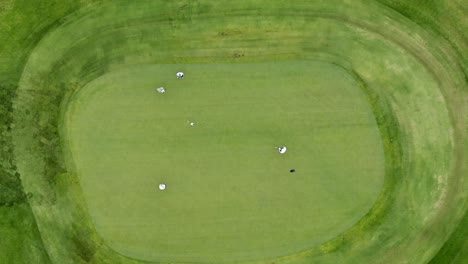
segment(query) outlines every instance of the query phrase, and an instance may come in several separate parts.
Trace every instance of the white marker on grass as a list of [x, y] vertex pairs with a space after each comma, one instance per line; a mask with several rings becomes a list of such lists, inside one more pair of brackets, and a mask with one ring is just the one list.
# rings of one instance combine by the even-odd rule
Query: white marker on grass
[[194, 122], [189, 120], [188, 122], [187, 120], [187, 124], [191, 125], [189, 126], [194, 126], [197, 124]]
[[160, 185], [159, 183], [159, 189], [162, 191], [166, 189], [166, 184], [165, 183], [161, 183]]
[[178, 79], [182, 79], [184, 77], [184, 73], [182, 72], [177, 72], [176, 76], [177, 76]]
[[281, 146], [283, 147], [279, 147], [278, 150], [280, 154], [282, 154], [286, 153], [287, 149], [285, 146]]
[[158, 90], [157, 91], [160, 93], [165, 93], [165, 88], [164, 87], [160, 87], [156, 89]]

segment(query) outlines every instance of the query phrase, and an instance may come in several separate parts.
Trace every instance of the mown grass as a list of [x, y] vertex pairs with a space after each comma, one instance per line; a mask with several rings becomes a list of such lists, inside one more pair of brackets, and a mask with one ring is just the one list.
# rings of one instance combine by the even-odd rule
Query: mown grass
[[[417, 0], [405, 1], [383, 0], [378, 1], [390, 7], [399, 12], [425, 29], [432, 31], [448, 40], [458, 55], [459, 63], [464, 68], [463, 73], [465, 77], [465, 82], [468, 82], [468, 73], [467, 69], [468, 61], [468, 45], [466, 33], [468, 29], [468, 24], [465, 18], [461, 14], [467, 9], [463, 7], [462, 1], [425, 1]], [[466, 212], [465, 215], [452, 234], [438, 253], [433, 258], [429, 264], [464, 263], [468, 260], [468, 247], [466, 239], [468, 236], [468, 218]]]
[[[117, 250], [150, 259], [181, 261], [258, 259], [295, 253], [326, 241], [350, 227], [368, 211], [381, 191], [384, 172], [380, 137], [371, 111], [357, 83], [344, 70], [324, 62], [292, 61], [277, 63], [158, 65], [128, 69], [105, 75], [85, 87], [72, 98], [66, 118], [65, 146], [73, 152], [73, 159], [96, 227], [105, 240]], [[284, 142], [290, 150], [287, 156], [280, 156], [274, 148], [276, 142]], [[165, 85], [169, 92], [161, 96], [154, 91], [155, 80]], [[158, 181], [165, 181], [171, 186], [164, 194], [157, 191]], [[172, 77], [181, 67], [188, 77], [181, 81]], [[165, 235], [170, 231], [171, 246], [166, 248]], [[186, 122], [192, 119], [199, 124], [192, 128]], [[148, 253], [150, 248], [160, 248], [161, 252]], [[291, 167], [299, 171], [290, 175]], [[117, 147], [126, 153], [112, 151]], [[148, 230], [155, 221], [159, 224]], [[122, 193], [114, 198], [111, 193]], [[290, 225], [293, 216], [295, 225]]]
[[428, 264], [453, 263], [464, 263], [468, 258], [468, 242], [466, 238], [468, 237], [468, 214], [465, 214], [462, 220], [454, 231], [450, 237], [440, 250]]
[[0, 147], [0, 231], [2, 235], [0, 241], [0, 263], [50, 263], [49, 257], [45, 249], [33, 215], [26, 198], [29, 194], [25, 193], [21, 185], [20, 175], [17, 170], [11, 134], [13, 126], [13, 101], [22, 71], [30, 52], [46, 33], [60, 23], [59, 21], [73, 10], [79, 7], [78, 1], [37, 1], [33, 2], [27, 1], [6, 0], [0, 2]]
[[[1, 168], [2, 186], [3, 190], [1, 215], [3, 219], [2, 230], [12, 235], [2, 237], [0, 251], [1, 259], [11, 263], [47, 263], [47, 252], [42, 247], [42, 242], [29, 209], [25, 202], [25, 194], [20, 185], [17, 162], [12, 153], [13, 148], [11, 131], [15, 129], [11, 113], [13, 99], [24, 64], [30, 52], [46, 32], [62, 23], [61, 18], [81, 6], [86, 5], [83, 1], [5, 1], [0, 12], [1, 21], [0, 42], [0, 81], [2, 89], [1, 111]], [[408, 20], [412, 20], [419, 24], [419, 28], [413, 28], [416, 32], [421, 29], [431, 31], [430, 39], [426, 39], [426, 44], [432, 48], [440, 47], [447, 52], [453, 49], [458, 56], [454, 61], [446, 55], [435, 54], [446, 67], [458, 85], [454, 91], [462, 101], [466, 96], [466, 70], [468, 64], [466, 58], [466, 33], [467, 24], [462, 12], [462, 1], [423, 1], [388, 1], [384, 1], [384, 3], [405, 15]], [[402, 242], [391, 241], [391, 233], [376, 230], [375, 237], [362, 233], [361, 240], [372, 239], [382, 240], [382, 245], [392, 242], [402, 246], [397, 249], [393, 249], [387, 253], [403, 259], [412, 251], [414, 263], [429, 260], [436, 251], [440, 253], [434, 258], [433, 263], [465, 263], [467, 254], [457, 254], [453, 251], [466, 249], [462, 240], [464, 222], [457, 221], [466, 210], [466, 202], [457, 203], [458, 209], [452, 209], [453, 205], [447, 202], [446, 208], [457, 212], [450, 223], [445, 223], [439, 236], [448, 239], [446, 246], [439, 250], [442, 243], [427, 233], [419, 247], [410, 247]], [[220, 58], [231, 61], [267, 59], [271, 60], [297, 58], [304, 51], [319, 51], [324, 46], [336, 45], [338, 42], [328, 42], [324, 39], [312, 38], [316, 45], [311, 47], [294, 48], [262, 53], [248, 47], [232, 46], [221, 53], [207, 59], [196, 56], [201, 54], [188, 54], [179, 53], [178, 56], [159, 54], [159, 59], [170, 59], [174, 62], [197, 62], [221, 60]], [[69, 230], [58, 230], [57, 241], [66, 242], [63, 237], [74, 237], [72, 245], [61, 257], [68, 259], [67, 254], [78, 254], [71, 258], [74, 262], [90, 262], [99, 263], [111, 261], [107, 254], [113, 253], [103, 245], [99, 238], [94, 237], [91, 241], [78, 238], [77, 234], [92, 232], [92, 225], [84, 220], [82, 227], [76, 226]], [[321, 263], [345, 263], [345, 261], [354, 261], [360, 263], [368, 263], [374, 254], [381, 263], [393, 263], [391, 257], [386, 255], [385, 246], [374, 250], [379, 253], [356, 251], [352, 254], [348, 251], [356, 247], [350, 241], [344, 249], [336, 242], [338, 246], [331, 247], [331, 253], [320, 258]], [[175, 11], [161, 16], [161, 20], [168, 18], [173, 28], [180, 28], [181, 21], [191, 21], [197, 10], [188, 5], [183, 13]], [[459, 115], [466, 115], [465, 108], [450, 96], [452, 86], [443, 87], [445, 93], [449, 93], [448, 102], [456, 116], [454, 122], [463, 124], [465, 119]], [[70, 207], [70, 203], [63, 203], [59, 210], [76, 212], [74, 223], [81, 221], [86, 214], [85, 206]], [[52, 174], [63, 171], [64, 166], [58, 167], [53, 153], [41, 153], [49, 155], [48, 162], [56, 168], [48, 168], [52, 184], [56, 184], [58, 178]], [[301, 255], [307, 258], [291, 258], [292, 262], [298, 263], [319, 262], [319, 254], [316, 250]], [[56, 127], [60, 120], [52, 118], [47, 120], [50, 131], [42, 130], [46, 142], [56, 135]], [[245, 6], [248, 11], [238, 11], [238, 17], [256, 10], [257, 16], [266, 10], [255, 9], [255, 1], [246, 1]], [[198, 11], [203, 10], [207, 12], [214, 11], [219, 7], [205, 3], [198, 3]], [[66, 248], [67, 243], [48, 245], [49, 252], [57, 258], [56, 252], [62, 247]], [[186, 6], [187, 2], [173, 2], [164, 7], [174, 11]], [[466, 140], [464, 136], [457, 135], [456, 144], [466, 153]], [[236, 30], [236, 25], [231, 25], [227, 32], [235, 32], [240, 40], [245, 37], [244, 30]], [[59, 147], [43, 144], [42, 151], [59, 151]], [[417, 228], [413, 222], [406, 226], [403, 223], [401, 232]], [[451, 47], [447, 48], [437, 36], [439, 34], [449, 41]], [[76, 87], [80, 87], [80, 81], [72, 80], [64, 85], [68, 87], [72, 84]], [[400, 186], [401, 192], [408, 191], [406, 183], [407, 179], [398, 179], [405, 184]], [[63, 200], [63, 195], [54, 195], [56, 199], [49, 200], [53, 204]], [[39, 196], [30, 193], [31, 201], [45, 200]], [[79, 201], [79, 191], [68, 194], [74, 194], [73, 203]], [[415, 213], [419, 204], [415, 200], [410, 212]], [[293, 12], [303, 15], [308, 10], [299, 8]], [[112, 262], [131, 261], [117, 256]], [[388, 119], [389, 125], [395, 120], [401, 121], [399, 116]], [[355, 255], [366, 254], [368, 258], [356, 259]], [[86, 68], [93, 67], [92, 58], [89, 58]], [[26, 233], [34, 235], [29, 239], [22, 239]], [[77, 181], [70, 181], [68, 186], [74, 186]], [[51, 221], [50, 228], [56, 228], [55, 222]], [[421, 252], [426, 252], [423, 259], [419, 259]], [[15, 222], [18, 218], [25, 219], [25, 222]], [[236, 41], [233, 39], [225, 36], [226, 41]], [[252, 36], [261, 32], [252, 30]], [[284, 42], [276, 42], [275, 45], [284, 45]], [[244, 54], [240, 57], [232, 56], [235, 54]], [[466, 158], [461, 157], [461, 161], [466, 163]], [[306, 24], [316, 18], [310, 20], [304, 19]], [[359, 74], [366, 73], [361, 68]], [[458, 230], [453, 225], [459, 223]], [[187, 41], [188, 49], [192, 42]], [[292, 37], [289, 43], [295, 43]], [[243, 42], [231, 42], [239, 45]], [[256, 54], [256, 58], [252, 58], [252, 54]], [[450, 215], [448, 210], [444, 216]], [[463, 177], [459, 170], [458, 176]], [[431, 171], [429, 166], [425, 171]], [[348, 47], [347, 52], [353, 49]], [[387, 230], [392, 228], [386, 225]], [[182, 44], [175, 42], [176, 46]], [[28, 248], [36, 250], [23, 250]], [[283, 27], [288, 27], [286, 22]], [[397, 223], [410, 220], [406, 219]], [[282, 6], [287, 8], [289, 4]], [[273, 30], [279, 30], [276, 26]], [[43, 109], [49, 109], [45, 105]], [[393, 152], [387, 150], [387, 154]], [[403, 175], [409, 175], [407, 171]], [[68, 226], [74, 226], [70, 222]], [[78, 191], [80, 186], [75, 187]], [[439, 228], [435, 225], [434, 230]], [[277, 10], [277, 14], [282, 14]], [[406, 246], [407, 250], [402, 250]]]
[[377, 201], [365, 217], [349, 230], [336, 238], [322, 245], [320, 248], [323, 252], [328, 253], [333, 252], [341, 248], [349, 245], [353, 240], [362, 238], [365, 233], [379, 225], [384, 219], [392, 205], [393, 201], [393, 194], [398, 185], [398, 179], [404, 176], [402, 169], [403, 163], [403, 157], [402, 136], [399, 129], [398, 121], [389, 104], [390, 104], [384, 96], [377, 93], [379, 91], [371, 90], [366, 83], [358, 74], [351, 69], [344, 69], [354, 78], [366, 95], [368, 102], [372, 109], [381, 135], [385, 159], [385, 180], [383, 189]]

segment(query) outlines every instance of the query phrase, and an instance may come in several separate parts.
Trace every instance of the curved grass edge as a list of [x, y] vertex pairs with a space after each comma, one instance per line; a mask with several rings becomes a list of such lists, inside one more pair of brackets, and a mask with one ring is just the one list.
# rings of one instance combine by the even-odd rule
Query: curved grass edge
[[445, 264], [450, 263], [457, 264], [461, 264], [465, 263], [468, 258], [468, 240], [466, 239], [468, 236], [468, 213], [466, 213], [462, 220], [454, 231], [450, 237], [445, 243], [440, 250], [428, 264]]
[[30, 54], [42, 38], [49, 32], [62, 24], [63, 18], [80, 9], [84, 2], [72, 1], [67, 2], [56, 0], [30, 2], [11, 0], [0, 3], [0, 65], [7, 65], [7, 67], [0, 67], [0, 144], [1, 148], [0, 153], [0, 231], [3, 235], [0, 243], [0, 261], [7, 263], [51, 263], [51, 259], [45, 247], [29, 202], [31, 194], [24, 191], [16, 164], [16, 159], [13, 152], [14, 147], [12, 142], [13, 114], [13, 103], [21, 74]]
[[[52, 181], [50, 182], [53, 183], [57, 180], [56, 179], [52, 178], [47, 178]], [[54, 176], [58, 174], [54, 172], [55, 173], [51, 173], [50, 176], [56, 177]], [[84, 254], [84, 258], [85, 257], [89, 254]], [[48, 104], [46, 101], [45, 104]], [[60, 95], [56, 95], [59, 96], [60, 98]], [[61, 175], [63, 175], [62, 173]], [[57, 198], [56, 196], [55, 198]]]
[[60, 177], [61, 177], [61, 176], [60, 175]]
[[[425, 2], [425, 5], [421, 5], [417, 0], [407, 1], [379, 0], [377, 1], [390, 8], [418, 24], [425, 29], [434, 31], [442, 36], [450, 45], [456, 53], [458, 58], [460, 59], [459, 66], [464, 74], [465, 84], [468, 85], [468, 41], [468, 24], [464, 18], [463, 7], [464, 2], [460, 0]], [[463, 217], [456, 228], [438, 252], [434, 255], [428, 264], [460, 264], [468, 262], [468, 242], [465, 237], [468, 237], [468, 210], [467, 201], [461, 201], [462, 207], [465, 207]], [[465, 140], [461, 142], [465, 147], [465, 154], [467, 150], [468, 140], [465, 136]], [[468, 102], [467, 88], [461, 95]], [[467, 131], [468, 122], [465, 120], [465, 131]], [[467, 157], [464, 162], [468, 162]], [[465, 102], [465, 109], [467, 107]]]
[[320, 250], [325, 253], [331, 253], [341, 247], [349, 246], [352, 241], [360, 238], [363, 232], [373, 228], [373, 226], [378, 225], [385, 216], [393, 201], [392, 194], [398, 183], [397, 179], [401, 177], [403, 173], [401, 169], [404, 166], [402, 141], [403, 137], [400, 134], [400, 128], [398, 120], [388, 101], [376, 91], [370, 88], [357, 72], [342, 65], [336, 65], [349, 73], [356, 81], [364, 93], [373, 112], [380, 134], [382, 141], [385, 160], [385, 173], [384, 184], [382, 191], [374, 205], [368, 213], [358, 222], [351, 228], [336, 238], [320, 246]]
[[[385, 218], [393, 199], [391, 195], [398, 184], [397, 178], [402, 174], [401, 167], [404, 166], [402, 158], [403, 148], [401, 144], [400, 127], [396, 116], [388, 101], [376, 91], [372, 90], [355, 71], [341, 64], [329, 60], [319, 55], [316, 60], [332, 64], [348, 73], [353, 78], [364, 93], [366, 99], [370, 106], [378, 127], [383, 146], [385, 165], [385, 172], [384, 183], [380, 194], [371, 209], [357, 222], [349, 229], [345, 231], [337, 237], [311, 249], [293, 254], [270, 259], [269, 261], [285, 262], [303, 257], [320, 254], [328, 254], [347, 247], [360, 240], [365, 233], [370, 231]], [[50, 179], [55, 184], [57, 200], [72, 198], [68, 202], [73, 208], [66, 209], [76, 213], [76, 218], [81, 219], [79, 225], [73, 222], [73, 229], [76, 234], [75, 245], [82, 259], [86, 261], [103, 261], [106, 257], [110, 257], [109, 253], [121, 261], [132, 263], [156, 263], [132, 258], [121, 254], [109, 247], [95, 229], [92, 218], [89, 214], [81, 186], [77, 175], [69, 172], [63, 172]], [[64, 130], [64, 120], [69, 102], [81, 91], [79, 87], [85, 87], [84, 83], [76, 88], [63, 93], [61, 102], [60, 113], [57, 117], [60, 132]], [[61, 155], [65, 155], [63, 160], [68, 168], [74, 167], [69, 149], [60, 148]], [[263, 260], [250, 260], [239, 263], [256, 263]], [[86, 238], [82, 236], [83, 232], [87, 234]]]

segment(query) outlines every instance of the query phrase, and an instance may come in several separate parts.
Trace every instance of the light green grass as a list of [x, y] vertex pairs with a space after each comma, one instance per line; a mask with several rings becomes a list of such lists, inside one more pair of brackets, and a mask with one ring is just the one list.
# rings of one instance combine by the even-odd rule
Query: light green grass
[[[350, 227], [368, 212], [380, 192], [383, 179], [383, 156], [378, 129], [369, 105], [358, 83], [342, 69], [332, 64], [310, 62], [285, 62], [281, 63], [260, 63], [192, 65], [159, 65], [125, 69], [104, 76], [84, 87], [71, 101], [66, 127], [75, 165], [97, 230], [108, 244], [121, 253], [138, 259], [173, 261], [217, 261], [270, 258], [299, 252], [329, 240]], [[180, 81], [174, 77], [178, 69], [183, 69], [187, 77]], [[285, 155], [278, 154], [277, 146], [286, 145], [289, 150]], [[165, 192], [158, 191], [157, 185], [163, 181], [169, 186]], [[156, 92], [157, 85], [164, 85], [168, 91], [162, 95]], [[191, 127], [187, 121], [195, 121], [197, 126]], [[297, 170], [293, 175], [288, 171], [293, 168]]]

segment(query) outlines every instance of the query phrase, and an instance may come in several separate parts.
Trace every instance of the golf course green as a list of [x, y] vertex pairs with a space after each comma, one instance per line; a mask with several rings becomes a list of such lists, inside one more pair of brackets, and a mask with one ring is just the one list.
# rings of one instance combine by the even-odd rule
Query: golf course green
[[132, 1], [42, 0], [29, 5], [19, 0], [9, 0], [0, 5], [0, 44], [0, 81], [1, 157], [0, 204], [0, 233], [6, 234], [0, 245], [0, 263], [246, 263], [250, 264], [369, 263], [465, 263], [468, 259], [467, 247], [468, 171], [468, 47], [466, 42], [468, 27], [461, 0], [432, 2], [384, 0], [374, 1], [312, 1], [220, 0]]
[[[284, 62], [280, 63], [251, 63], [239, 65], [228, 64], [160, 65], [132, 68], [105, 75], [88, 84], [72, 99], [66, 125], [69, 134], [67, 138], [86, 199], [97, 230], [106, 242], [116, 250], [133, 257], [151, 260], [221, 261], [227, 257], [232, 260], [273, 257], [294, 253], [329, 240], [353, 225], [371, 208], [381, 190], [383, 179], [383, 156], [378, 130], [372, 112], [358, 83], [341, 68], [323, 63], [305, 62]], [[165, 84], [168, 92], [159, 95], [153, 85], [158, 81]], [[180, 66], [184, 68], [186, 78], [177, 81], [174, 74]], [[285, 144], [290, 150], [284, 155], [278, 153], [277, 144]], [[167, 183], [167, 190], [161, 193], [157, 187], [162, 182]], [[196, 120], [195, 126], [189, 126], [189, 120]], [[296, 174], [288, 172], [294, 167]]]

